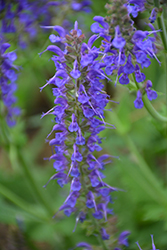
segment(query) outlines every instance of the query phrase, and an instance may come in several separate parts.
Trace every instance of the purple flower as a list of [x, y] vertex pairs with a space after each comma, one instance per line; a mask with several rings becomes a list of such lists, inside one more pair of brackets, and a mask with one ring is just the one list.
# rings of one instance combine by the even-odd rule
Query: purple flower
[[71, 72], [70, 74], [73, 78], [77, 79], [81, 76], [81, 72], [77, 69], [78, 65], [77, 64], [77, 60], [75, 60], [74, 64], [74, 68]]
[[157, 98], [158, 95], [157, 95], [156, 91], [155, 91], [151, 89], [152, 87], [152, 82], [149, 80], [147, 80], [146, 87], [145, 89], [147, 94], [148, 99], [151, 101]]
[[84, 247], [85, 249], [86, 250], [92, 250], [92, 248], [88, 243], [84, 242], [81, 242], [77, 244], [76, 247]]
[[124, 246], [128, 247], [129, 244], [128, 243], [127, 235], [128, 237], [130, 234], [130, 232], [128, 231], [123, 231], [120, 235], [118, 240], [118, 244], [120, 245], [124, 245]]
[[112, 45], [116, 48], [122, 50], [126, 43], [126, 41], [121, 35], [120, 31], [119, 26], [116, 26], [115, 29], [115, 37], [112, 42]]
[[129, 84], [129, 79], [127, 74], [123, 73], [121, 77], [120, 76], [119, 81], [122, 85], [126, 85]]
[[129, 74], [133, 73], [135, 69], [131, 61], [131, 55], [129, 54], [127, 59], [127, 63], [123, 66], [123, 69], [125, 74]]
[[81, 187], [81, 184], [79, 178], [77, 177], [78, 178], [74, 178], [72, 181], [71, 186], [71, 190], [76, 191], [80, 191]]
[[78, 123], [77, 123], [75, 114], [72, 114], [72, 121], [69, 127], [68, 128], [70, 132], [74, 132], [78, 131], [79, 128]]
[[110, 236], [111, 235], [107, 234], [105, 228], [101, 228], [101, 236], [103, 240], [108, 240]]
[[144, 104], [142, 100], [142, 95], [140, 90], [138, 90], [137, 93], [137, 97], [135, 101], [134, 100], [134, 104], [135, 108], [140, 109], [144, 106]]
[[152, 90], [149, 88], [147, 88], [146, 91], [148, 99], [151, 101], [157, 98], [158, 95], [157, 95], [156, 91]]
[[139, 67], [136, 63], [135, 70], [135, 76], [136, 80], [138, 83], [144, 81], [146, 77], [145, 77], [144, 73], [141, 72]]
[[73, 146], [74, 152], [71, 157], [72, 162], [73, 161], [76, 161], [81, 162], [83, 158], [79, 151], [77, 146], [76, 145], [75, 143]]
[[149, 18], [150, 22], [153, 23], [155, 22], [157, 15], [157, 9], [155, 8], [153, 8], [153, 11], [152, 9], [151, 14]]

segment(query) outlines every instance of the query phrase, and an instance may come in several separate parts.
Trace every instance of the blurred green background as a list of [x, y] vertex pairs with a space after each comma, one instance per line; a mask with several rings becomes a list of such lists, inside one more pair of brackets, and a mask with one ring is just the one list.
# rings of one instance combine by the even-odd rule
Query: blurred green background
[[[43, 86], [50, 77], [54, 75], [55, 69], [52, 61], [49, 61], [51, 53], [44, 53], [40, 58], [38, 53], [42, 52], [49, 44], [49, 33], [39, 32], [38, 39], [29, 42], [26, 50], [18, 49], [13, 34], [6, 35], [12, 44], [11, 50], [16, 48], [18, 57], [16, 63], [22, 67], [19, 73], [17, 97], [18, 103], [22, 110], [22, 115], [18, 119], [16, 127], [10, 129], [1, 123], [0, 138], [1, 143], [0, 156], [0, 249], [4, 249], [64, 250], [73, 248], [77, 242], [84, 241], [96, 243], [95, 237], [86, 237], [84, 229], [79, 225], [74, 233], [72, 232], [75, 226], [75, 215], [67, 218], [60, 212], [53, 220], [52, 216], [57, 212], [69, 193], [68, 187], [60, 188], [55, 181], [51, 181], [45, 190], [43, 187], [51, 176], [55, 173], [51, 162], [42, 159], [51, 156], [51, 149], [45, 141], [46, 137], [51, 131], [53, 124], [51, 114], [40, 119], [41, 114], [52, 108], [54, 101], [50, 85], [40, 93], [39, 87]], [[117, 234], [124, 230], [132, 231], [129, 237], [130, 249], [138, 249], [134, 242], [138, 241], [143, 249], [151, 249], [151, 239], [150, 234], [154, 235], [155, 245], [162, 250], [167, 250], [167, 173], [167, 125], [153, 119], [144, 108], [140, 110], [135, 109], [133, 103], [136, 97], [136, 92], [118, 84], [115, 88], [113, 83], [106, 82], [106, 90], [113, 100], [120, 104], [109, 103], [108, 108], [112, 108], [112, 112], [106, 112], [106, 121], [117, 126], [114, 130], [105, 130], [100, 135], [106, 138], [103, 142], [103, 153], [119, 156], [119, 160], [113, 158], [113, 163], [105, 167], [106, 182], [110, 185], [125, 190], [113, 193], [114, 222], [117, 226]], [[158, 57], [162, 64], [161, 68], [154, 59], [149, 69], [144, 70], [146, 78], [152, 80], [155, 90], [159, 92], [159, 97], [152, 105], [162, 114], [167, 116], [166, 103], [166, 67], [164, 54], [160, 52]], [[81, 13], [69, 14], [69, 18], [72, 24], [76, 19], [87, 37], [91, 34], [90, 26], [95, 15], [106, 15], [104, 7], [106, 1], [94, 0], [91, 7], [92, 13]], [[136, 24], [143, 25], [147, 15], [137, 17]], [[56, 15], [52, 24], [61, 24], [59, 19]], [[38, 188], [34, 193], [33, 180]], [[29, 176], [29, 172], [33, 177], [32, 181]]]

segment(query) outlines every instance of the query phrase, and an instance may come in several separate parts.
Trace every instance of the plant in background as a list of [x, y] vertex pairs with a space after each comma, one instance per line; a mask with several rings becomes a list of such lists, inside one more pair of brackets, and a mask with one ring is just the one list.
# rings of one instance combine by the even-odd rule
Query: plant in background
[[61, 17], [65, 18], [70, 12], [78, 12], [82, 11], [89, 12], [91, 11], [91, 0], [75, 1], [52, 1], [48, 0], [34, 1], [24, 0], [8, 1], [2, 0], [0, 4], [1, 4], [0, 9], [0, 20], [2, 20], [0, 27], [1, 32], [5, 34], [10, 33], [16, 34], [14, 36], [18, 41], [19, 46], [24, 50], [27, 46], [27, 42], [35, 40], [39, 37], [36, 36], [39, 35], [39, 25], [51, 25], [54, 17], [58, 15], [58, 22], [62, 24], [69, 29], [71, 23]]
[[7, 115], [6, 116], [7, 125], [11, 127], [14, 126], [16, 122], [15, 119], [20, 113], [20, 109], [17, 107], [15, 105], [17, 99], [14, 95], [15, 92], [17, 88], [16, 82], [18, 77], [17, 75], [18, 67], [13, 64], [13, 63], [17, 58], [15, 51], [7, 52], [7, 51], [10, 46], [10, 44], [4, 42], [2, 37], [0, 37], [0, 92], [2, 101], [4, 106], [1, 110], [1, 116]]
[[[137, 98], [134, 102], [135, 108], [142, 108], [144, 105], [142, 100], [142, 96], [146, 93], [147, 97], [150, 101], [157, 98], [157, 94], [152, 88], [152, 84], [150, 80], [144, 82], [146, 78], [145, 74], [140, 70], [145, 67], [147, 68], [150, 66], [151, 62], [150, 58], [154, 58], [160, 63], [156, 56], [157, 50], [155, 45], [156, 39], [156, 33], [162, 30], [155, 30], [151, 27], [154, 30], [148, 31], [137, 30], [134, 26], [134, 22], [131, 17], [130, 14], [134, 17], [136, 17], [139, 11], [143, 11], [145, 1], [129, 1], [129, 4], [126, 0], [124, 1], [109, 1], [112, 3], [105, 5], [108, 11], [108, 15], [104, 18], [100, 16], [95, 16], [94, 19], [95, 23], [92, 24], [91, 29], [93, 33], [98, 33], [100, 37], [104, 38], [101, 45], [104, 53], [103, 60], [106, 64], [105, 71], [107, 75], [116, 75], [116, 79], [115, 83], [116, 85], [118, 80], [120, 84], [124, 85], [128, 85], [130, 82], [130, 78], [134, 78], [138, 89]], [[140, 2], [140, 4], [135, 4], [135, 2]], [[101, 25], [102, 27], [98, 26]]]

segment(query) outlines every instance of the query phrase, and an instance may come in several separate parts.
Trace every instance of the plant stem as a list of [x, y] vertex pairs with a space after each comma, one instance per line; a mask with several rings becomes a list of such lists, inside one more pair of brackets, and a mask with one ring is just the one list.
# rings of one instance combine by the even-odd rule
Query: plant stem
[[[96, 220], [93, 216], [90, 210], [89, 211], [89, 216], [92, 221], [95, 228], [97, 229], [98, 233], [97, 239], [98, 239], [100, 245], [102, 246], [103, 250], [108, 250], [108, 249], [101, 237], [100, 230], [99, 226]], [[87, 188], [83, 179], [84, 178], [81, 178], [81, 182], [85, 190], [86, 190], [88, 193]], [[83, 176], [83, 172], [81, 167], [80, 169], [82, 177]]]
[[[137, 160], [137, 162], [141, 172], [146, 179], [147, 181], [146, 189], [150, 196], [157, 202], [163, 204], [163, 206], [167, 207], [167, 195], [163, 191], [161, 187], [156, 178], [143, 158], [138, 150], [136, 146], [128, 134], [123, 134], [123, 137], [128, 147], [130, 152], [134, 155]], [[123, 125], [118, 117], [114, 111], [112, 114], [112, 115], [114, 119], [116, 122], [117, 130], [118, 132], [122, 130]]]
[[166, 195], [161, 188], [156, 178], [152, 172], [142, 156], [141, 155], [136, 146], [130, 137], [131, 136], [125, 135], [125, 139], [131, 153], [132, 152], [135, 156], [137, 160], [138, 164], [138, 165], [142, 173], [152, 186], [152, 189], [156, 190], [153, 192], [158, 194], [157, 195], [156, 199], [158, 202], [161, 201], [161, 205], [162, 204], [166, 206], [167, 206], [167, 197]]
[[[107, 246], [105, 245], [104, 240], [103, 241], [99, 232], [98, 234], [98, 238], [97, 236], [100, 245], [102, 246], [103, 250], [108, 250]], [[89, 211], [89, 215], [96, 229], [97, 227], [99, 230], [99, 226], [96, 220], [91, 213], [91, 211]]]
[[167, 117], [161, 115], [157, 112], [149, 101], [146, 96], [143, 96], [142, 99], [145, 107], [151, 116], [157, 120], [162, 121], [160, 122], [165, 122], [166, 124], [167, 120]]
[[[158, 15], [157, 20], [158, 28], [162, 30], [162, 32], [160, 32], [160, 34], [163, 44], [164, 48], [167, 54], [167, 33], [163, 17], [163, 12], [160, 17]], [[157, 6], [158, 10], [160, 6], [159, 5], [159, 0], [154, 0], [154, 4], [156, 8]]]
[[42, 205], [43, 203], [43, 205], [48, 213], [48, 214], [52, 216], [54, 213], [54, 212], [47, 201], [45, 197], [43, 197], [43, 195], [41, 191], [42, 187], [41, 188], [40, 190], [38, 186], [35, 181], [29, 167], [27, 165], [23, 156], [24, 156], [24, 153], [20, 150], [18, 148], [17, 152], [18, 150], [18, 158], [23, 169], [25, 173], [25, 175], [31, 185], [32, 188], [38, 200]]
[[1, 195], [2, 195], [13, 203], [17, 205], [18, 207], [22, 208], [22, 209], [30, 214], [31, 214], [36, 217], [43, 221], [46, 221], [47, 219], [47, 218], [41, 215], [40, 214], [39, 212], [35, 212], [34, 208], [33, 208], [26, 202], [19, 197], [1, 184], [0, 185], [0, 191]]

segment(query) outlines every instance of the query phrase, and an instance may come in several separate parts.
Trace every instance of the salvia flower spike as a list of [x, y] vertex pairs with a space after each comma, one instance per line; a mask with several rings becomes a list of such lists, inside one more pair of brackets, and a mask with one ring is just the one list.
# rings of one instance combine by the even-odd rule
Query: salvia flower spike
[[[143, 108], [142, 95], [147, 93], [147, 96], [150, 101], [157, 98], [157, 93], [151, 89], [153, 87], [146, 88], [144, 92], [142, 89], [145, 84], [146, 75], [141, 71], [145, 67], [149, 67], [151, 63], [151, 58], [155, 58], [159, 64], [161, 64], [156, 55], [157, 51], [155, 44], [156, 40], [156, 33], [162, 30], [155, 30], [150, 23], [148, 26], [153, 30], [149, 31], [136, 30], [136, 29], [133, 25], [133, 21], [130, 16], [136, 17], [139, 11], [144, 11], [144, 6], [146, 1], [131, 1], [110, 0], [111, 4], [107, 4], [106, 6], [109, 15], [105, 17], [97, 16], [93, 18], [95, 22], [91, 27], [92, 32], [97, 34], [97, 36], [103, 38], [101, 46], [101, 53], [103, 53], [103, 60], [105, 72], [108, 76], [116, 74], [115, 86], [119, 80], [119, 83], [123, 85], [128, 85], [130, 82], [131, 75], [135, 76], [135, 81], [140, 84], [141, 88], [141, 98], [138, 97], [139, 93], [138, 91], [137, 98], [134, 103], [135, 108]], [[151, 19], [153, 23], [154, 18], [155, 20], [154, 10]], [[119, 17], [121, 13], [122, 18]]]
[[14, 95], [16, 90], [17, 90], [17, 85], [16, 83], [18, 75], [17, 73], [18, 69], [18, 67], [13, 64], [14, 62], [17, 58], [16, 52], [15, 51], [7, 52], [7, 50], [10, 46], [10, 44], [3, 41], [3, 38], [0, 37], [0, 62], [1, 60], [0, 69], [0, 82], [1, 98], [3, 102], [4, 106], [6, 110], [5, 113], [6, 117], [6, 121], [9, 127], [13, 127], [16, 123], [16, 117], [20, 115], [20, 110], [19, 108], [15, 106], [17, 99]]
[[56, 72], [54, 76], [49, 80], [47, 85], [52, 83], [53, 89], [53, 94], [55, 98], [55, 107], [50, 111], [54, 116], [55, 124], [51, 132], [48, 137], [52, 134], [53, 138], [49, 140], [49, 144], [53, 147], [53, 153], [49, 159], [54, 161], [53, 163], [56, 173], [49, 180], [57, 179], [57, 182], [62, 188], [65, 184], [70, 183], [70, 189], [68, 197], [58, 211], [64, 211], [65, 216], [69, 216], [76, 211], [78, 215], [75, 223], [83, 222], [90, 213], [98, 221], [99, 227], [99, 233], [104, 241], [110, 238], [102, 224], [107, 221], [107, 215], [112, 213], [109, 204], [112, 203], [110, 196], [113, 191], [119, 190], [109, 186], [103, 181], [104, 177], [103, 173], [104, 167], [107, 163], [111, 162], [111, 156], [107, 155], [102, 155], [97, 158], [93, 155], [95, 151], [101, 151], [101, 138], [98, 136], [99, 132], [105, 129], [107, 123], [104, 122], [104, 110], [108, 102], [108, 96], [104, 91], [102, 81], [106, 76], [103, 70], [104, 65], [101, 61], [102, 54], [99, 53], [99, 49], [92, 45], [97, 38], [94, 34], [89, 40], [87, 44], [83, 42], [84, 36], [78, 27], [78, 23], [75, 21], [74, 29], [68, 34], [61, 32], [61, 41], [65, 44], [63, 51], [55, 45], [48, 46], [45, 51], [50, 51], [54, 53], [52, 59], [55, 64]]

